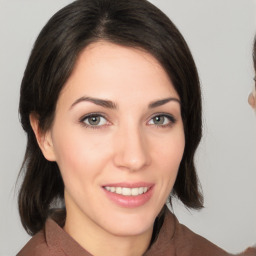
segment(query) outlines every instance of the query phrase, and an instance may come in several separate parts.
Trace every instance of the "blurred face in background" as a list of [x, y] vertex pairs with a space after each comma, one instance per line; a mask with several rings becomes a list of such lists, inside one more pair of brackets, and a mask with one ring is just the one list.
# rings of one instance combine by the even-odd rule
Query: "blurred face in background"
[[249, 96], [248, 101], [252, 108], [256, 111], [256, 83], [255, 79], [256, 81], [256, 77], [255, 75], [254, 81], [254, 85], [252, 91]]

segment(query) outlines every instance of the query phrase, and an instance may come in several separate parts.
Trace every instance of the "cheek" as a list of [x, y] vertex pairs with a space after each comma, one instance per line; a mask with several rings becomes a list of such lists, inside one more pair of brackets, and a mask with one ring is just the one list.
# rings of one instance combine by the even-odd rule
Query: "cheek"
[[159, 148], [157, 152], [159, 159], [162, 159], [164, 165], [165, 162], [167, 166], [178, 166], [180, 163], [183, 155], [185, 144], [184, 132], [180, 132], [175, 134], [168, 139], [168, 137], [163, 143], [162, 141], [161, 146], [157, 147]]
[[84, 131], [85, 128], [79, 128], [71, 130], [66, 126], [61, 126], [66, 128], [65, 130], [56, 128], [53, 132], [53, 141], [54, 149], [56, 160], [61, 172], [64, 177], [70, 177], [74, 179], [73, 175], [75, 174], [81, 178], [81, 176], [96, 172], [100, 163], [99, 159], [103, 159], [107, 154], [108, 147], [106, 147], [107, 141], [99, 136], [93, 136], [89, 134]]
[[158, 149], [156, 153], [155, 158], [158, 163], [158, 166], [161, 167], [161, 174], [163, 178], [163, 182], [168, 184], [166, 185], [171, 186], [172, 186], [175, 181], [183, 155], [184, 151], [185, 144], [185, 140], [183, 130], [182, 132], [176, 133], [168, 139], [167, 139], [158, 146]]
[[183, 156], [185, 144], [185, 140], [183, 130], [176, 133], [174, 133], [163, 141], [162, 140], [161, 146], [159, 143], [157, 152], [155, 155], [155, 161], [158, 165], [154, 168], [158, 171], [154, 173], [157, 175], [156, 179], [158, 180], [157, 193], [157, 199], [155, 203], [160, 205], [160, 208], [165, 203], [171, 192], [175, 183], [181, 161]]
[[100, 138], [93, 136], [85, 136], [83, 132], [74, 132], [70, 133], [64, 132], [60, 132], [55, 134], [55, 144], [56, 160], [60, 170], [64, 183], [66, 191], [75, 199], [81, 198], [85, 198], [85, 191], [88, 196], [92, 194], [91, 187], [92, 184], [96, 184], [104, 166], [105, 161], [103, 159], [107, 153], [103, 151], [108, 148], [102, 146], [106, 143], [100, 143]]

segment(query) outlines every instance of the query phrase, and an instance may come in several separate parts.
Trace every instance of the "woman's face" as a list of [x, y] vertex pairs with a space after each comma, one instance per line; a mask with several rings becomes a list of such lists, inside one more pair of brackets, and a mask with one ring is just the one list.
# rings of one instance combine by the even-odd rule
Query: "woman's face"
[[115, 235], [127, 236], [141, 234], [152, 229], [154, 221], [167, 199], [173, 187], [183, 154], [185, 142], [179, 98], [167, 74], [154, 57], [143, 51], [136, 49], [124, 47], [105, 42], [98, 42], [90, 45], [80, 54], [72, 74], [68, 80], [58, 99], [53, 127], [47, 133], [45, 139], [47, 146], [44, 153], [48, 160], [56, 161], [60, 169], [65, 185], [65, 200], [67, 212], [67, 222], [71, 221], [74, 225], [92, 227], [92, 230], [103, 230]]

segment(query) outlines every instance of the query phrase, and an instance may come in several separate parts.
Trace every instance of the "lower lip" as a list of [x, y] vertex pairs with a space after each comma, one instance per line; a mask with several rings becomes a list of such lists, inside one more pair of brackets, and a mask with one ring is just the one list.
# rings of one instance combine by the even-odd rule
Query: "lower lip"
[[139, 207], [145, 204], [149, 201], [153, 194], [153, 186], [149, 188], [149, 189], [147, 192], [137, 196], [126, 196], [118, 194], [108, 191], [107, 190], [103, 188], [108, 198], [116, 204], [122, 207], [128, 208], [132, 208]]

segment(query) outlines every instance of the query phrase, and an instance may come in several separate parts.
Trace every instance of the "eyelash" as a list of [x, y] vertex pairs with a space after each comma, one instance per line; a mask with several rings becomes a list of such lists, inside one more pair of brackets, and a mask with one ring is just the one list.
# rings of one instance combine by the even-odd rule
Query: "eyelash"
[[[149, 121], [157, 117], [162, 117], [167, 118], [169, 122], [166, 124], [159, 124], [161, 125], [155, 124], [151, 124], [157, 127], [158, 128], [167, 128], [173, 126], [177, 121], [175, 117], [173, 115], [165, 113], [157, 113], [152, 117], [151, 117]], [[149, 125], [151, 125], [150, 123]]]
[[[110, 123], [107, 119], [106, 116], [101, 113], [91, 113], [86, 115], [82, 117], [81, 117], [79, 121], [82, 125], [83, 126], [87, 128], [94, 129], [101, 129], [106, 127], [106, 126], [110, 125]], [[92, 117], [97, 117], [104, 118], [106, 120], [107, 124], [101, 125], [94, 125], [86, 124], [85, 121], [90, 118], [94, 118]]]
[[[101, 113], [90, 113], [80, 118], [79, 122], [85, 127], [87, 128], [94, 129], [100, 129], [105, 128], [105, 127], [110, 125], [111, 124], [107, 119], [105, 115]], [[175, 117], [173, 115], [164, 113], [158, 113], [151, 117], [147, 123], [149, 126], [153, 125], [154, 126], [158, 128], [165, 128], [173, 126], [176, 122], [177, 121]], [[107, 124], [101, 125], [92, 125], [85, 123], [86, 120], [94, 117], [104, 118], [106, 120]], [[149, 124], [148, 123], [156, 117], [163, 117], [168, 119], [170, 121], [166, 124]]]

